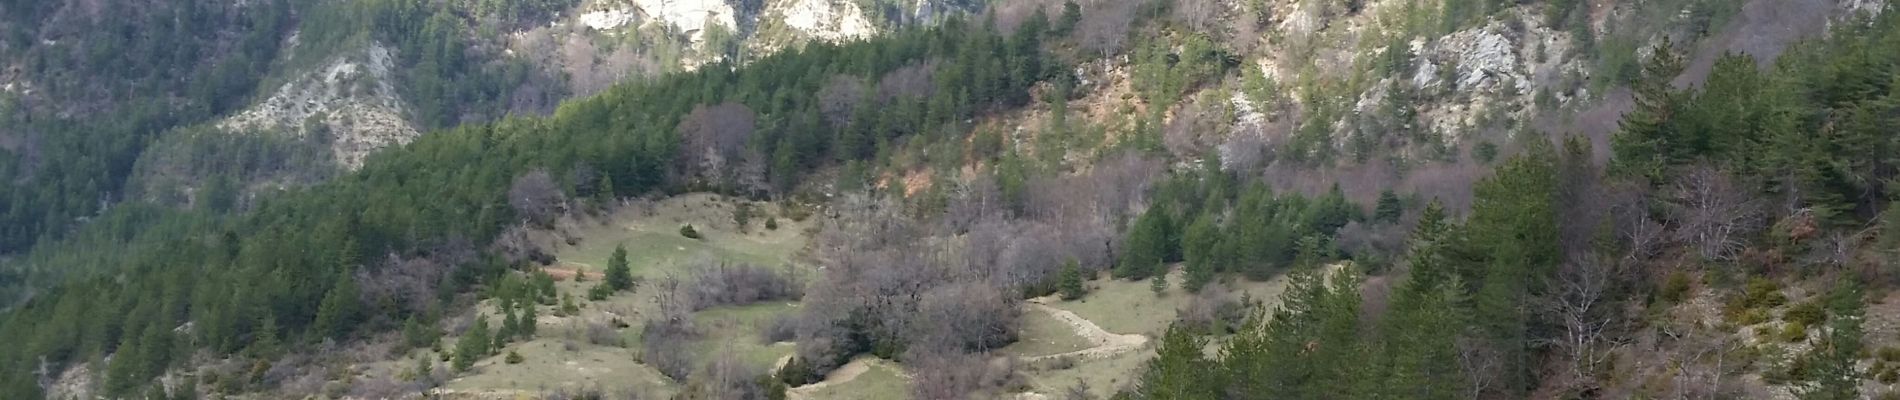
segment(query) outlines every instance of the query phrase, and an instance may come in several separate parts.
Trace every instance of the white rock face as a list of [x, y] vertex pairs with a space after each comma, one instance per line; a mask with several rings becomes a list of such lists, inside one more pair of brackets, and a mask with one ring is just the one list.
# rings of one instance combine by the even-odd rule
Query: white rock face
[[655, 21], [669, 25], [690, 36], [695, 43], [704, 40], [705, 30], [714, 24], [730, 30], [737, 26], [735, 12], [724, 0], [633, 0], [634, 5]]
[[1494, 24], [1457, 32], [1443, 38], [1433, 47], [1439, 59], [1452, 60], [1456, 69], [1456, 87], [1460, 90], [1490, 91], [1500, 89], [1507, 79], [1520, 91], [1529, 90], [1529, 83], [1520, 67], [1520, 63], [1516, 53], [1517, 47], [1511, 40], [1495, 30], [1499, 26]]
[[374, 44], [363, 51], [346, 54], [325, 67], [309, 73], [280, 87], [271, 97], [220, 122], [218, 127], [235, 132], [279, 131], [308, 136], [306, 123], [312, 116], [320, 116], [315, 122], [328, 129], [334, 159], [339, 165], [351, 170], [358, 169], [369, 154], [386, 147], [409, 143], [421, 134], [405, 118], [407, 109], [395, 90], [391, 76], [392, 60], [388, 48]]
[[595, 30], [610, 30], [624, 26], [634, 21], [636, 15], [633, 11], [626, 9], [611, 9], [609, 10], [595, 11], [582, 14], [578, 17], [578, 22], [585, 26]]
[[867, 19], [856, 3], [836, 0], [796, 0], [788, 3], [777, 3], [785, 6], [777, 10], [786, 24], [821, 40], [838, 41], [867, 38], [877, 33], [876, 27]]

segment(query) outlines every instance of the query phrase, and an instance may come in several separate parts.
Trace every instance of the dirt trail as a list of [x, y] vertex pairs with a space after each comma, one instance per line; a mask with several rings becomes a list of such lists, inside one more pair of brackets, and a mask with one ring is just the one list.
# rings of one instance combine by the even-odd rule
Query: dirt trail
[[[899, 376], [905, 379], [911, 379], [910, 375], [897, 366], [881, 359], [869, 357], [863, 357], [851, 361], [828, 374], [823, 381], [787, 389], [786, 398], [790, 400], [812, 399], [815, 393], [827, 387], [848, 383], [875, 366], [889, 369]], [[789, 360], [789, 356], [780, 359], [777, 363], [782, 367]]]
[[1137, 334], [1118, 334], [1105, 330], [1093, 322], [1072, 312], [1047, 305], [1054, 298], [1044, 297], [1028, 300], [1029, 307], [1049, 314], [1069, 325], [1079, 337], [1080, 336], [1092, 343], [1094, 347], [1069, 352], [1031, 357], [1024, 359], [1032, 362], [1067, 357], [1073, 357], [1087, 359], [1103, 358], [1138, 349], [1147, 344], [1149, 340], [1148, 336]]

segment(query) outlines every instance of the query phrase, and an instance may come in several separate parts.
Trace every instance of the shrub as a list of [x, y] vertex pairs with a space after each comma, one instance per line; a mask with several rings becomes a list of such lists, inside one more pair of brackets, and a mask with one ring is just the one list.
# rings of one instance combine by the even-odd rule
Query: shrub
[[796, 335], [796, 322], [795, 315], [786, 314], [778, 316], [765, 326], [761, 333], [762, 341], [767, 344], [790, 341], [794, 340]]
[[1900, 362], [1900, 348], [1890, 346], [1879, 348], [1876, 353], [1880, 360], [1890, 362]]
[[606, 300], [610, 295], [614, 293], [614, 289], [608, 285], [604, 284], [598, 284], [589, 289], [587, 295], [589, 300], [598, 301]]
[[1799, 342], [1807, 339], [1807, 325], [1799, 322], [1791, 322], [1784, 326], [1781, 331], [1778, 338], [1785, 342]]
[[1743, 305], [1749, 308], [1777, 307], [1785, 304], [1787, 299], [1780, 291], [1778, 286], [1772, 281], [1765, 278], [1755, 278], [1749, 282], [1744, 290]]
[[587, 324], [585, 331], [586, 339], [590, 344], [604, 346], [620, 347], [624, 345], [621, 337], [618, 331], [609, 323], [597, 321], [592, 321]]
[[766, 220], [764, 226], [768, 230], [775, 230], [779, 228], [779, 225], [775, 217], [771, 217]]
[[1800, 303], [1790, 308], [1783, 314], [1782, 319], [1792, 323], [1799, 323], [1803, 325], [1810, 326], [1817, 325], [1825, 321], [1826, 313], [1819, 299], [1810, 299], [1810, 300]]
[[1676, 303], [1681, 301], [1686, 298], [1691, 288], [1691, 282], [1687, 273], [1677, 270], [1670, 274], [1658, 292], [1658, 298], [1664, 302], [1669, 303]]
[[515, 351], [511, 350], [505, 358], [505, 362], [509, 364], [519, 364], [524, 361], [523, 357]]
[[681, 227], [679, 231], [680, 235], [687, 238], [696, 240], [701, 238], [700, 233], [690, 224], [686, 224]]

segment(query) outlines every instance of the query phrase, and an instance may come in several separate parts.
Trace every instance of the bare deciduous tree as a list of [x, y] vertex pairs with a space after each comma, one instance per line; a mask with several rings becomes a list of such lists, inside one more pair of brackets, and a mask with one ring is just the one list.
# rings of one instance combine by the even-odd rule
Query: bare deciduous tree
[[909, 99], [928, 98], [934, 94], [935, 86], [934, 81], [935, 63], [920, 63], [906, 66], [886, 73], [879, 81], [877, 88], [879, 98], [883, 101], [889, 101], [897, 99]]
[[1667, 193], [1675, 225], [1672, 238], [1691, 247], [1706, 259], [1726, 261], [1733, 260], [1743, 247], [1743, 240], [1746, 235], [1759, 229], [1764, 221], [1761, 203], [1750, 194], [1745, 185], [1738, 185], [1727, 173], [1708, 165], [1695, 165], [1677, 174]]
[[678, 128], [681, 145], [678, 162], [678, 166], [686, 179], [700, 179], [707, 183], [722, 185], [734, 183], [744, 169], [744, 161], [751, 160], [756, 164], [757, 157], [745, 158], [746, 144], [756, 127], [756, 116], [748, 107], [735, 103], [723, 103], [711, 106], [698, 106], [682, 119]]
[[1225, 2], [1214, 0], [1177, 0], [1173, 7], [1173, 19], [1193, 31], [1216, 33], [1221, 30], [1216, 24], [1219, 20], [1220, 14], [1226, 9]]
[[818, 104], [820, 112], [824, 117], [825, 121], [835, 128], [843, 128], [848, 124], [855, 113], [858, 105], [864, 101], [865, 85], [860, 77], [848, 75], [836, 75], [819, 90], [818, 97]]
[[546, 170], [536, 169], [515, 179], [508, 192], [509, 205], [526, 221], [539, 226], [547, 226], [565, 210], [566, 202], [565, 195]]
[[1538, 298], [1538, 305], [1543, 311], [1540, 315], [1544, 318], [1551, 319], [1558, 328], [1553, 337], [1541, 338], [1536, 341], [1556, 349], [1559, 357], [1569, 360], [1563, 372], [1568, 375], [1564, 381], [1578, 389], [1587, 389], [1595, 386], [1593, 381], [1603, 367], [1614, 355], [1610, 348], [1618, 345], [1613, 334], [1622, 321], [1611, 307], [1609, 293], [1616, 286], [1615, 277], [1622, 275], [1620, 264], [1591, 255], [1582, 255], [1561, 266], [1552, 285], [1556, 293]]
[[1105, 56], [1111, 55], [1121, 50], [1126, 41], [1138, 7], [1143, 2], [1118, 0], [1099, 0], [1085, 6], [1081, 21], [1077, 25], [1080, 42], [1086, 48], [1100, 52]]

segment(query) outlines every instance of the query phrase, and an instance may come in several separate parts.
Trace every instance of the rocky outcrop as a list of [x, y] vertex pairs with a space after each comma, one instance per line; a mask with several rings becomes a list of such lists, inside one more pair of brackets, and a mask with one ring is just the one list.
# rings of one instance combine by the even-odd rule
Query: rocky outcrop
[[774, 3], [775, 7], [766, 9], [768, 16], [775, 13], [786, 25], [815, 39], [833, 42], [847, 40], [867, 38], [876, 34], [878, 30], [866, 16], [856, 3], [839, 0], [792, 0]]
[[407, 109], [393, 85], [391, 53], [386, 47], [373, 44], [358, 52], [347, 53], [323, 67], [305, 74], [282, 86], [269, 98], [219, 123], [218, 127], [232, 132], [262, 134], [271, 132], [318, 136], [318, 141], [329, 143], [337, 165], [353, 170], [360, 167], [369, 154], [384, 148], [409, 143], [421, 134], [406, 118]]

